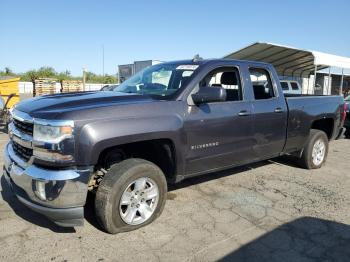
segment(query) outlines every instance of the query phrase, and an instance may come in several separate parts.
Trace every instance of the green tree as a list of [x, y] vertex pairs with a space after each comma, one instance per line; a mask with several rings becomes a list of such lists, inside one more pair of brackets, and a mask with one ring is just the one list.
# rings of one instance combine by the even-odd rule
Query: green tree
[[7, 75], [13, 75], [14, 73], [12, 71], [9, 67], [5, 67], [4, 73]]
[[9, 67], [5, 67], [3, 71], [0, 70], [0, 76], [16, 76], [16, 75]]
[[57, 76], [57, 72], [51, 67], [46, 66], [39, 68], [37, 72], [37, 73], [40, 79], [41, 78], [55, 78]]
[[29, 70], [31, 71], [27, 71], [23, 76], [24, 79], [25, 77], [25, 80], [33, 82], [34, 85], [35, 81], [35, 80], [39, 78], [38, 72], [35, 70]]
[[63, 80], [67, 80], [74, 79], [74, 77], [72, 77], [70, 71], [68, 70], [66, 70], [56, 75], [56, 78], [62, 83]]
[[117, 81], [116, 77], [111, 75], [105, 75], [103, 81], [104, 79], [103, 83], [108, 84], [116, 83]]
[[[56, 79], [62, 83], [63, 80], [82, 80], [82, 76], [72, 76], [70, 71], [66, 70], [58, 73], [53, 67], [47, 66], [43, 66], [36, 70], [34, 69], [30, 70], [26, 72], [17, 74], [8, 67], [4, 68], [4, 70], [0, 71], [0, 76], [7, 76], [9, 75], [21, 77], [21, 81], [31, 81], [35, 86], [35, 80], [39, 78], [51, 78]], [[86, 83], [95, 83], [112, 84], [117, 82], [117, 77], [113, 75], [106, 74], [105, 76], [99, 75], [92, 72], [86, 72]]]

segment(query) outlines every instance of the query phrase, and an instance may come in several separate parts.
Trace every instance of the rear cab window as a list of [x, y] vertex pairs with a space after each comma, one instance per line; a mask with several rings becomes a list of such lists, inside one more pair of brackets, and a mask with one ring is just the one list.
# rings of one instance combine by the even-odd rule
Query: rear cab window
[[249, 68], [250, 78], [252, 84], [255, 101], [256, 100], [270, 99], [276, 96], [272, 83], [269, 72], [265, 69], [261, 68]]

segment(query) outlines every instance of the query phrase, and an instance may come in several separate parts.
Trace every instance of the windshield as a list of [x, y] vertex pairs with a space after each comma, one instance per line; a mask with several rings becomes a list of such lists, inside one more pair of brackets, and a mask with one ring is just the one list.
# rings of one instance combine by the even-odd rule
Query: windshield
[[126, 93], [143, 94], [164, 98], [173, 94], [183, 86], [189, 81], [191, 76], [198, 66], [199, 65], [190, 65], [168, 64], [159, 64], [147, 68], [133, 76], [124, 82], [120, 85], [114, 88], [113, 91]]

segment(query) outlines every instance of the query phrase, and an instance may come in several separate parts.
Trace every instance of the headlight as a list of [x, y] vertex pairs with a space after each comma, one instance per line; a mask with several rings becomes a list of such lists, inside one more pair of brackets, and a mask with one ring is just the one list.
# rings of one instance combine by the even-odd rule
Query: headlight
[[37, 123], [34, 124], [33, 139], [34, 141], [39, 142], [49, 143], [56, 144], [67, 138], [68, 138], [72, 137], [73, 133], [73, 127], [71, 126], [55, 126], [36, 124]]
[[33, 154], [36, 159], [52, 162], [61, 162], [61, 163], [73, 161], [74, 149], [74, 136], [73, 129], [74, 125], [73, 121], [67, 121], [55, 120], [57, 121], [42, 120], [34, 119], [33, 138]]

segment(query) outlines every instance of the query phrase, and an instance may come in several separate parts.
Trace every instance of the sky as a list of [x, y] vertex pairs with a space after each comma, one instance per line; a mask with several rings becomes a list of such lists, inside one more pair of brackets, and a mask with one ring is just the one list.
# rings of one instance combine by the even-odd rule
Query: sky
[[192, 0], [164, 0], [92, 1], [88, 0], [32, 1], [0, 0], [0, 70], [9, 66], [14, 72], [22, 72], [44, 66], [53, 66], [58, 72], [68, 70], [74, 75], [78, 76], [82, 74], [82, 67], [99, 74], [103, 73], [102, 50], [104, 46], [104, 71], [108, 74], [116, 74], [118, 64], [126, 64], [134, 61], [151, 59], [165, 61], [191, 58], [197, 54], [204, 58], [218, 58], [257, 41], [269, 42], [336, 54], [350, 57], [350, 0], [289, 0], [279, 1], [275, 0], [265, 1], [251, 0], [247, 1], [219, 0]]

